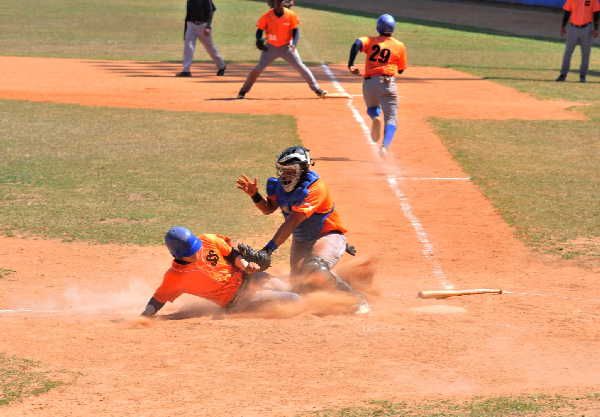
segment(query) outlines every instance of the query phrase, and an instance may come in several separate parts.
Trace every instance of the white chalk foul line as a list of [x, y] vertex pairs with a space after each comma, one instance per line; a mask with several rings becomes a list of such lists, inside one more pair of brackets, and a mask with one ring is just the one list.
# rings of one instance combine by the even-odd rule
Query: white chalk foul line
[[471, 178], [467, 177], [394, 177], [398, 180], [422, 181], [471, 181]]
[[[392, 173], [386, 164], [381, 164], [385, 171], [387, 181], [394, 194], [398, 198], [403, 213], [415, 231], [418, 239], [422, 247], [422, 253], [432, 266], [432, 273], [444, 289], [453, 289], [454, 287], [449, 281], [441, 265], [435, 258], [433, 245], [430, 240], [423, 226], [414, 213], [406, 195], [402, 191], [398, 185], [397, 176]], [[359, 125], [368, 144], [370, 144], [376, 158], [382, 159], [377, 146], [371, 139], [370, 130], [360, 113], [354, 105], [352, 96], [347, 100], [347, 105], [356, 121]], [[340, 84], [331, 70], [323, 61], [320, 66], [329, 78], [333, 86], [339, 93], [348, 94], [341, 84]]]

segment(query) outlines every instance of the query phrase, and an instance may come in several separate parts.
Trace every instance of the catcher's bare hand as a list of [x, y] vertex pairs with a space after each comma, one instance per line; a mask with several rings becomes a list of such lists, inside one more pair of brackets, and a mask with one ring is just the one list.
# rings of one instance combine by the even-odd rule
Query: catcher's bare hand
[[237, 189], [238, 188], [243, 191], [250, 196], [253, 196], [258, 191], [257, 178], [256, 178], [252, 181], [244, 174], [242, 174], [236, 181], [237, 185]]
[[349, 70], [353, 75], [360, 76], [360, 69], [358, 67], [354, 66], [351, 66], [350, 65]]

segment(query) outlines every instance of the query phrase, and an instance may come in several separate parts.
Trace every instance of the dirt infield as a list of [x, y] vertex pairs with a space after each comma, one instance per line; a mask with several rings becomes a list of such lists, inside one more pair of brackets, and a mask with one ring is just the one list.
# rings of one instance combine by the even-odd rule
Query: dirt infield
[[[227, 76], [215, 83], [211, 67], [198, 65], [197, 77], [186, 79], [173, 78], [177, 64], [1, 57], [0, 98], [102, 106], [241, 113], [279, 112], [296, 116], [301, 137], [317, 159], [316, 169], [329, 182], [353, 244], [376, 264], [376, 284], [380, 295], [372, 298], [373, 312], [367, 316], [301, 314], [290, 318], [218, 317], [207, 316], [153, 322], [149, 327], [138, 324], [135, 319], [159, 280], [169, 256], [163, 248], [102, 246], [0, 237], [0, 265], [17, 272], [2, 280], [0, 309], [32, 308], [35, 312], [3, 313], [0, 317], [3, 330], [2, 351], [82, 373], [74, 384], [0, 409], [0, 416], [152, 416], [167, 415], [221, 417], [288, 416], [329, 406], [347, 406], [375, 399], [395, 400], [523, 393], [577, 393], [596, 389], [600, 384], [600, 341], [597, 330], [600, 290], [594, 273], [544, 259], [527, 250], [451, 157], [425, 120], [430, 116], [469, 119], [582, 119], [582, 115], [565, 109], [575, 103], [538, 100], [497, 84], [449, 69], [411, 68], [400, 82], [400, 129], [390, 155], [383, 159], [367, 139], [351, 107], [364, 114], [361, 98], [318, 100], [296, 74], [279, 69], [268, 71], [245, 100], [232, 100], [250, 66], [231, 64]], [[511, 293], [453, 298], [441, 301], [417, 299], [418, 290], [443, 288], [499, 287]], [[332, 73], [349, 94], [360, 95], [360, 80], [348, 76], [342, 67], [331, 67]], [[167, 309], [167, 313], [195, 308], [197, 301], [187, 297]], [[313, 70], [328, 91], [336, 89], [321, 67]], [[45, 78], [36, 76], [43, 67]]]

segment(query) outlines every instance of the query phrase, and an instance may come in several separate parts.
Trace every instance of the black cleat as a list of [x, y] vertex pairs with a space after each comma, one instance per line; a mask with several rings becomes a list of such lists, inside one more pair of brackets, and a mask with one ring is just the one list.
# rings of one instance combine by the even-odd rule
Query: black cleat
[[242, 90], [240, 90], [237, 96], [237, 99], [244, 99], [245, 97], [246, 92]]
[[566, 79], [566, 74], [560, 74], [555, 81], [558, 82], [564, 82]]
[[217, 74], [216, 72], [216, 76], [223, 76], [225, 75], [226, 67], [225, 65], [225, 67], [218, 69]]
[[317, 89], [319, 90], [315, 90], [315, 94], [316, 93], [318, 97], [323, 98], [325, 98], [327, 95], [327, 91], [326, 91], [322, 89]]
[[580, 81], [581, 83], [585, 83], [586, 81], [586, 77], [585, 75], [581, 75], [580, 77]]
[[190, 71], [183, 71], [176, 74], [174, 75], [177, 77], [191, 77], [192, 75]]

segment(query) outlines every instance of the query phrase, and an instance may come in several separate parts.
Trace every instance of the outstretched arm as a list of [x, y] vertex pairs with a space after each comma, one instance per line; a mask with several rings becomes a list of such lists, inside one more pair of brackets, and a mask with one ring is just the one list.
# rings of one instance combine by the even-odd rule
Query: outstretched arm
[[289, 237], [297, 226], [306, 219], [306, 214], [299, 212], [293, 212], [286, 217], [285, 221], [279, 228], [271, 240], [267, 244], [263, 249], [270, 253], [271, 253], [284, 243]]
[[243, 173], [236, 181], [237, 187], [243, 191], [250, 196], [257, 208], [265, 215], [273, 213], [277, 209], [277, 205], [271, 200], [264, 198], [258, 191], [257, 179], [256, 178], [252, 181]]
[[354, 65], [355, 60], [358, 53], [362, 50], [363, 46], [362, 42], [358, 39], [356, 39], [351, 48], [350, 51], [348, 62], [348, 68], [350, 72], [356, 75], [360, 75], [360, 70], [356, 67]]

